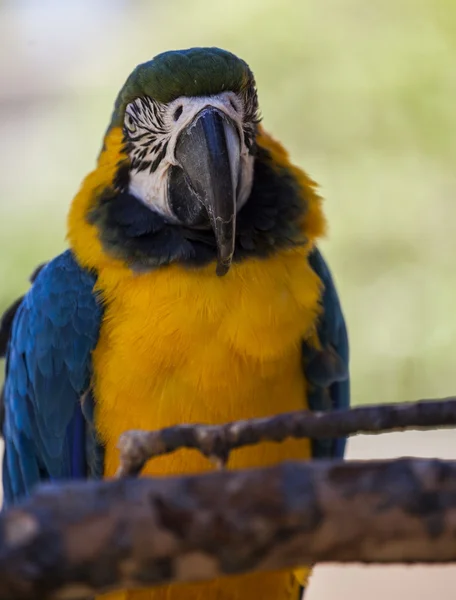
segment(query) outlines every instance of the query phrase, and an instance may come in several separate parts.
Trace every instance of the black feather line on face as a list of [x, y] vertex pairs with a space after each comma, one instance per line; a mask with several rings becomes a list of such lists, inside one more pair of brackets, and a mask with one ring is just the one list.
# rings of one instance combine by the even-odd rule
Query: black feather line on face
[[160, 153], [160, 149], [165, 141], [164, 137], [170, 134], [165, 125], [164, 118], [166, 106], [156, 101], [149, 97], [143, 97], [130, 104], [128, 113], [136, 126], [136, 131], [132, 131], [125, 126], [123, 130], [125, 146], [125, 150], [131, 159], [131, 167], [136, 170], [141, 171], [148, 169], [153, 166], [152, 172], [156, 169], [160, 161], [157, 161], [157, 154], [163, 158], [164, 154]]
[[[215, 237], [212, 230], [189, 229], [169, 222], [163, 217], [152, 211], [136, 198], [126, 191], [120, 192], [109, 187], [100, 195], [95, 206], [87, 216], [89, 222], [97, 226], [100, 239], [106, 252], [126, 262], [132, 269], [140, 271], [152, 270], [162, 265], [178, 263], [188, 267], [200, 267], [216, 260], [217, 253]], [[299, 223], [306, 209], [305, 193], [289, 170], [274, 165], [268, 151], [258, 147], [255, 163], [253, 188], [249, 199], [239, 212], [237, 218], [234, 263], [253, 257], [266, 258], [279, 250], [303, 244], [306, 240], [300, 229]]]
[[122, 160], [117, 166], [117, 171], [113, 182], [114, 188], [117, 192], [122, 192], [128, 189], [130, 178], [130, 164], [128, 160]]
[[255, 140], [256, 138], [258, 125], [261, 121], [259, 110], [257, 91], [254, 85], [247, 87], [243, 94], [244, 110], [244, 121], [243, 130], [245, 143], [250, 154], [254, 154], [256, 149]]
[[[165, 157], [168, 145], [167, 141], [164, 146], [152, 163], [150, 169], [151, 173], [155, 172], [158, 167], [160, 163], [164, 158]], [[159, 146], [158, 147], [157, 145], [156, 150], [158, 150]]]

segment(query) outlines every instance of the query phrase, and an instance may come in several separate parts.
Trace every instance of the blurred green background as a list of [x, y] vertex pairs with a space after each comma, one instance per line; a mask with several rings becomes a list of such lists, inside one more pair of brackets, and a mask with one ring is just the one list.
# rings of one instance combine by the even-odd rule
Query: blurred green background
[[341, 294], [351, 335], [354, 403], [404, 400], [455, 393], [453, 350], [456, 338], [456, 237], [455, 232], [456, 210], [456, 2], [452, 0], [235, 0], [229, 2], [170, 0], [0, 0], [0, 310], [27, 288], [27, 278], [35, 265], [63, 250], [67, 208], [84, 175], [93, 167], [116, 93], [133, 66], [164, 50], [199, 45], [217, 45], [233, 51], [248, 61], [256, 75], [265, 126], [289, 148], [295, 161], [320, 183], [331, 233], [323, 245]]

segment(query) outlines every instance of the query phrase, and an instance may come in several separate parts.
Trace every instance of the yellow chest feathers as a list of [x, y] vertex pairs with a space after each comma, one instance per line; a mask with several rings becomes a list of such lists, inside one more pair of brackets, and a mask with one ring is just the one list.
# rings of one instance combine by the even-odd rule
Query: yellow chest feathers
[[[131, 428], [154, 429], [185, 422], [223, 423], [229, 420], [269, 415], [305, 407], [305, 388], [300, 361], [300, 344], [302, 339], [314, 335], [320, 289], [319, 280], [307, 264], [305, 249], [293, 249], [267, 260], [251, 260], [234, 266], [226, 277], [216, 278], [213, 266], [197, 271], [171, 266], [145, 274], [134, 274], [124, 269], [106, 269], [100, 272], [97, 287], [102, 292], [106, 305], [99, 343], [94, 353], [94, 381], [97, 404], [97, 427], [107, 445], [106, 474], [113, 474], [117, 465], [116, 441], [122, 432]], [[253, 466], [279, 461], [282, 457], [297, 458], [308, 454], [307, 444], [300, 443], [292, 445], [264, 445], [266, 455], [256, 459], [251, 453], [238, 451], [238, 466]], [[188, 463], [177, 454], [152, 461], [150, 473], [188, 471]], [[191, 470], [203, 470], [208, 465], [195, 454]]]

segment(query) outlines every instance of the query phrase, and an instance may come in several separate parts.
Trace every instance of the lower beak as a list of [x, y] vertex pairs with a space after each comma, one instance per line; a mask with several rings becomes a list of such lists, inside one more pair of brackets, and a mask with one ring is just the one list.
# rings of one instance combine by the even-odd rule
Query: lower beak
[[234, 251], [236, 219], [236, 191], [239, 177], [240, 163], [240, 142], [236, 128], [229, 118], [215, 108], [205, 107], [181, 133], [176, 144], [175, 157], [180, 166], [173, 169], [170, 176], [169, 187], [171, 208], [180, 221], [190, 226], [209, 221], [215, 235], [217, 247], [217, 275], [221, 276], [226, 274], [230, 268]]

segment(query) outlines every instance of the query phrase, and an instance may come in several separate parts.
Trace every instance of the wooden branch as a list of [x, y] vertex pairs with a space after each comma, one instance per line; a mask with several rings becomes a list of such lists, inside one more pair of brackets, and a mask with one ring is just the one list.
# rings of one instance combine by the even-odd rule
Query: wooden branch
[[230, 452], [237, 448], [265, 441], [280, 442], [287, 438], [335, 438], [368, 433], [381, 433], [411, 429], [428, 429], [438, 427], [456, 427], [456, 398], [449, 398], [442, 400], [430, 400], [411, 403], [365, 406], [346, 410], [317, 413], [303, 411], [281, 414], [271, 417], [234, 422], [218, 426], [192, 425], [182, 425], [155, 431], [134, 430], [125, 432], [119, 440], [120, 458], [120, 466], [117, 476], [137, 475], [149, 459], [184, 448], [196, 449], [206, 456], [223, 465], [227, 462]]
[[206, 580], [224, 575], [270, 570], [320, 562], [411, 563], [415, 562], [442, 563], [456, 560], [456, 461], [401, 459], [395, 461], [315, 462], [287, 463], [269, 469], [245, 471], [222, 471], [191, 477], [150, 479], [142, 478], [43, 486], [29, 501], [0, 514], [0, 600], [43, 600], [49, 598], [77, 598], [114, 589], [150, 586], [171, 582]]

